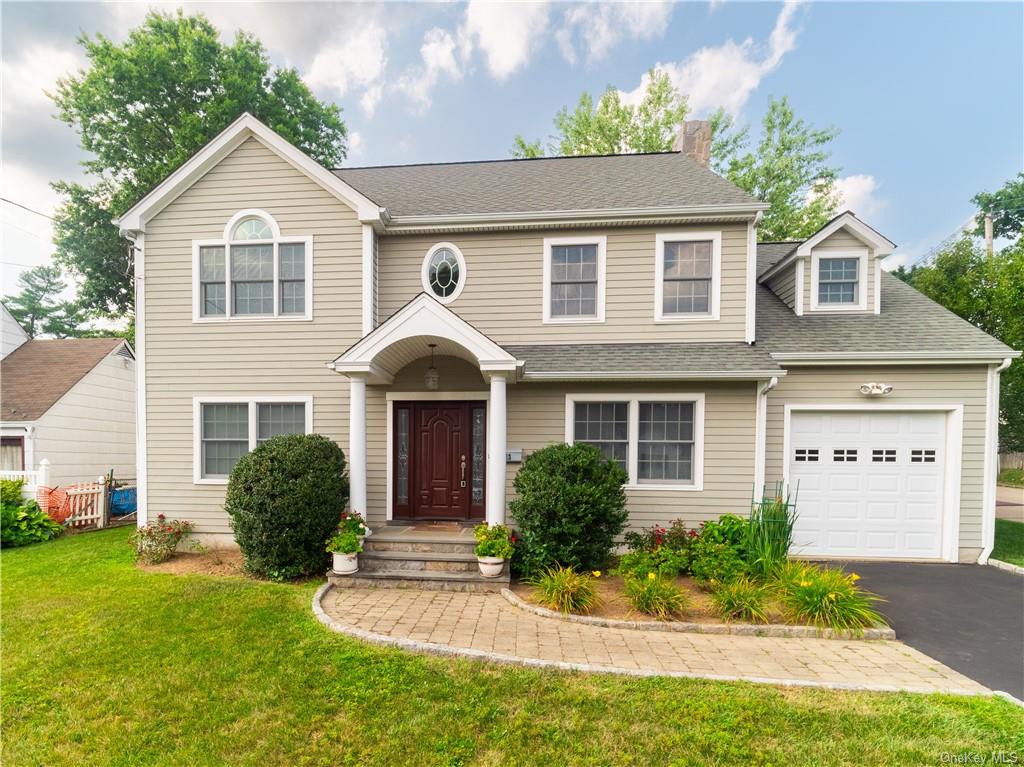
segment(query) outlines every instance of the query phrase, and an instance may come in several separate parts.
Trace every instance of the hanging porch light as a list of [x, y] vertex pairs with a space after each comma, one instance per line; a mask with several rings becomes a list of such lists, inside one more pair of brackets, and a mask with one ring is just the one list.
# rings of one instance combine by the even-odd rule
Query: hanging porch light
[[429, 346], [431, 350], [431, 363], [424, 377], [426, 389], [429, 391], [436, 391], [439, 387], [439, 374], [434, 364], [434, 357], [436, 344], [432, 343]]

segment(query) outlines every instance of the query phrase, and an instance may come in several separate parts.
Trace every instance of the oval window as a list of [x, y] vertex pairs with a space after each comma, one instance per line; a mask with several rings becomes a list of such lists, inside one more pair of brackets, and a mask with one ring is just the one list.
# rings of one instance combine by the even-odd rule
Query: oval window
[[425, 262], [423, 275], [424, 287], [443, 303], [449, 302], [455, 299], [461, 291], [465, 278], [465, 263], [461, 253], [453, 245], [444, 244], [435, 247], [428, 254]]

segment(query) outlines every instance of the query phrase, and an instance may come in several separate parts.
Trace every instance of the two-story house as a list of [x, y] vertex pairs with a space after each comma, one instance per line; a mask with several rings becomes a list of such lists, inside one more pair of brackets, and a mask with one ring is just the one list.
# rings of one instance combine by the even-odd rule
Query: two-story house
[[140, 523], [159, 514], [193, 520], [202, 536], [231, 535], [222, 506], [228, 474], [239, 457], [275, 433], [322, 432], [347, 448], [353, 506], [377, 529], [419, 521], [506, 522], [513, 477], [524, 455], [553, 442], [589, 441], [626, 468], [631, 525], [641, 527], [683, 519], [692, 526], [725, 513], [745, 514], [763, 486], [782, 480], [798, 492], [797, 552], [813, 556], [903, 558], [973, 562], [986, 557], [993, 543], [998, 373], [1016, 353], [883, 272], [881, 261], [895, 245], [851, 213], [840, 215], [804, 242], [757, 243], [757, 224], [766, 206], [682, 152], [326, 170], [248, 114], [240, 118], [118, 220], [136, 250]]

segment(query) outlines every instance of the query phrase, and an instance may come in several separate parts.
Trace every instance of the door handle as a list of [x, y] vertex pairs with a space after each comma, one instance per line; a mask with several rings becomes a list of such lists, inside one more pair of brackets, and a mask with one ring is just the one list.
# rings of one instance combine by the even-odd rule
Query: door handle
[[461, 470], [460, 487], [465, 488], [467, 483], [465, 479], [466, 463], [466, 456], [462, 454], [460, 466]]

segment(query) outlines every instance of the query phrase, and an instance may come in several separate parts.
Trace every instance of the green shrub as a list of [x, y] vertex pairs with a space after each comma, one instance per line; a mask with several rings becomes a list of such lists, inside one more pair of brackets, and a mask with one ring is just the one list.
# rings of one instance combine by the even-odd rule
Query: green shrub
[[707, 543], [725, 544], [742, 552], [746, 536], [747, 520], [731, 514], [721, 515], [718, 520], [707, 521], [702, 523], [698, 530], [697, 540], [701, 540]]
[[225, 505], [248, 572], [278, 580], [323, 573], [329, 564], [324, 542], [334, 534], [348, 499], [349, 487], [344, 454], [336, 443], [320, 434], [277, 436], [257, 446], [254, 450], [240, 458], [229, 478]]
[[698, 531], [688, 528], [682, 520], [678, 519], [672, 522], [668, 528], [656, 526], [638, 531], [627, 532], [624, 536], [625, 543], [633, 551], [651, 551], [664, 547], [675, 551], [688, 550], [692, 542], [697, 537]]
[[615, 571], [624, 577], [631, 575], [644, 578], [650, 573], [672, 578], [689, 572], [690, 564], [690, 549], [677, 550], [662, 546], [652, 551], [631, 551], [621, 556]]
[[644, 577], [632, 576], [625, 578], [625, 593], [633, 608], [641, 612], [655, 617], [661, 620], [681, 615], [688, 609], [688, 596], [669, 580], [658, 576], [653, 572]]
[[882, 598], [855, 586], [859, 577], [854, 573], [848, 574], [837, 568], [824, 568], [808, 566], [803, 569], [801, 579], [788, 582], [781, 598], [794, 619], [803, 620], [816, 626], [840, 630], [847, 629], [858, 631], [866, 627], [886, 624], [884, 617], [873, 608]]
[[572, 568], [556, 566], [545, 570], [528, 581], [533, 587], [536, 600], [545, 607], [565, 613], [581, 614], [589, 612], [600, 603], [595, 587], [593, 576], [576, 572]]
[[514, 539], [508, 527], [504, 525], [489, 525], [485, 523], [475, 526], [474, 535], [477, 544], [474, 551], [477, 557], [493, 557], [505, 559], [511, 556], [514, 550], [513, 543]]
[[795, 508], [788, 497], [782, 498], [780, 486], [774, 496], [764, 498], [759, 502], [752, 505], [750, 518], [745, 528], [744, 545], [749, 570], [753, 576], [765, 579], [769, 578], [778, 567], [786, 561], [792, 541], [792, 535], [796, 517]]
[[34, 500], [28, 500], [18, 506], [4, 504], [0, 518], [0, 544], [4, 547], [15, 547], [50, 540], [60, 535], [63, 531], [63, 527], [48, 516]]
[[712, 585], [731, 582], [747, 572], [745, 541], [746, 535], [747, 521], [734, 515], [723, 515], [719, 520], [703, 522], [691, 546], [691, 560], [690, 569], [695, 579], [703, 585]]
[[605, 459], [599, 450], [586, 444], [578, 443], [573, 445], [559, 444], [549, 446], [530, 454], [514, 479], [516, 496], [509, 505], [519, 534], [512, 563], [517, 571], [529, 577], [557, 564], [567, 566], [583, 572], [602, 568], [609, 558], [616, 538], [621, 534], [627, 520], [626, 499], [623, 487], [628, 475], [613, 461]]
[[135, 548], [136, 560], [150, 564], [157, 564], [167, 561], [176, 553], [178, 545], [193, 529], [193, 525], [190, 521], [178, 520], [168, 522], [163, 514], [159, 514], [156, 521], [133, 531], [129, 539], [129, 544]]
[[768, 590], [765, 585], [752, 581], [745, 577], [741, 577], [731, 582], [718, 584], [712, 593], [712, 599], [725, 621], [736, 620], [749, 622], [768, 623], [768, 618], [765, 605], [768, 595]]
[[20, 506], [24, 503], [22, 492], [25, 481], [22, 479], [4, 479], [0, 481], [0, 505], [6, 507], [16, 508]]

